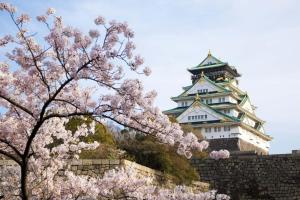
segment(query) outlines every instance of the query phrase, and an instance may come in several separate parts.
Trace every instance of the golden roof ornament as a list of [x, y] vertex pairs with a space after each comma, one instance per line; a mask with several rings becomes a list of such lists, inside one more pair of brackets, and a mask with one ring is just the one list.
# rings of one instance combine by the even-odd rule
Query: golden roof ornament
[[195, 97], [195, 101], [200, 101], [201, 99], [199, 94], [197, 93]]
[[209, 48], [208, 55], [209, 56], [211, 56], [211, 52]]
[[204, 77], [204, 71], [201, 71], [201, 77]]

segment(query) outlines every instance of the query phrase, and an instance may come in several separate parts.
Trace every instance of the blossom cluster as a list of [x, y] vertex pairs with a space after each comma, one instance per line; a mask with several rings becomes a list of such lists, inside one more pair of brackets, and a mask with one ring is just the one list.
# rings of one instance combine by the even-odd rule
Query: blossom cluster
[[[175, 186], [174, 188], [164, 188], [155, 183], [154, 177], [149, 177], [139, 174], [137, 170], [131, 167], [111, 169], [105, 172], [103, 177], [92, 177], [81, 175], [79, 176], [70, 171], [66, 170], [63, 175], [55, 177], [56, 182], [51, 181], [47, 183], [47, 191], [43, 190], [34, 192], [32, 197], [36, 199], [91, 199], [126, 199], [149, 200], [174, 200], [178, 199], [185, 200], [183, 199], [206, 200], [230, 200], [229, 196], [222, 194], [218, 194], [216, 190], [212, 190], [207, 192], [193, 191], [192, 188], [182, 185]], [[0, 186], [0, 190], [2, 190], [6, 198], [13, 198], [17, 191], [18, 179], [12, 179], [12, 177], [18, 177], [20, 173], [16, 166], [9, 166], [4, 169], [1, 177], [8, 180], [1, 183]], [[11, 193], [12, 189], [15, 193]], [[17, 176], [10, 176], [13, 174]]]
[[230, 152], [227, 150], [221, 150], [217, 151], [214, 151], [210, 152], [209, 157], [210, 155], [210, 158], [217, 160], [222, 159], [226, 159], [230, 157]]
[[[106, 23], [103, 17], [97, 17], [94, 21], [98, 28], [90, 30], [88, 35], [73, 27], [66, 25], [61, 17], [55, 15], [55, 11], [52, 7], [44, 14], [36, 18], [49, 32], [44, 36], [40, 37], [36, 34], [30, 32], [30, 17], [26, 14], [17, 15], [16, 10], [12, 5], [5, 3], [0, 3], [0, 11], [7, 11], [18, 31], [14, 34], [10, 34], [0, 39], [0, 47], [4, 49], [7, 44], [11, 45], [6, 55], [8, 61], [0, 64], [0, 107], [3, 112], [0, 116], [0, 153], [16, 162], [21, 169], [21, 176], [24, 180], [18, 182], [23, 184], [19, 193], [23, 199], [27, 199], [31, 195], [47, 199], [54, 199], [48, 194], [61, 195], [60, 188], [64, 180], [57, 176], [58, 172], [65, 166], [67, 159], [78, 158], [78, 154], [83, 150], [96, 148], [99, 143], [83, 143], [79, 138], [93, 133], [93, 128], [83, 125], [74, 133], [66, 130], [65, 125], [71, 117], [91, 117], [96, 121], [106, 119], [152, 136], [167, 144], [178, 146], [178, 153], [190, 158], [192, 150], [202, 150], [208, 147], [207, 141], [199, 142], [197, 137], [191, 133], [185, 134], [177, 123], [172, 123], [153, 103], [157, 93], [153, 91], [145, 93], [141, 81], [136, 78], [126, 79], [126, 72], [130, 70], [137, 74], [150, 75], [151, 70], [143, 65], [144, 61], [142, 57], [135, 53], [135, 46], [132, 40], [134, 33], [129, 27], [127, 23], [121, 23], [113, 20]], [[71, 187], [81, 187], [85, 191], [95, 192], [99, 186], [93, 179], [86, 178], [85, 182]], [[45, 40], [42, 44], [38, 44], [41, 39]], [[120, 183], [114, 182], [109, 187]], [[72, 175], [67, 176], [72, 180]]]

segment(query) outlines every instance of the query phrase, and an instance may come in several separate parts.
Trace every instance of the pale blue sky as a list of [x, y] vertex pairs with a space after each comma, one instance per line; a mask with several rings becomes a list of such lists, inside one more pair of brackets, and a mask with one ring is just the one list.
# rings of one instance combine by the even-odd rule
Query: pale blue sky
[[[256, 114], [266, 120], [266, 130], [274, 139], [271, 144], [271, 153], [286, 153], [300, 148], [299, 126], [300, 100], [300, 63], [298, 62], [300, 41], [300, 1], [294, 0], [222, 0], [154, 0], [150, 1], [132, 0], [88, 0], [84, 1], [68, 0], [61, 1], [57, 0], [39, 1], [35, 0], [27, 1], [10, 1], [22, 11], [28, 12], [32, 15], [39, 15], [49, 7], [55, 7], [58, 14], [62, 16], [67, 23], [87, 30], [93, 26], [93, 19], [100, 14], [109, 20], [114, 19], [127, 22], [135, 30], [137, 49], [144, 57], [147, 65], [152, 68], [153, 74], [148, 78], [143, 78], [147, 89], [155, 89], [158, 93], [156, 104], [163, 110], [176, 106], [169, 98], [181, 94], [181, 87], [190, 84], [190, 75], [186, 68], [198, 65], [207, 54], [209, 48], [213, 55], [235, 66], [242, 75], [240, 79], [240, 85], [243, 90], [247, 91], [254, 105], [258, 107]], [[0, 18], [1, 36], [9, 30], [8, 18], [0, 12]]]

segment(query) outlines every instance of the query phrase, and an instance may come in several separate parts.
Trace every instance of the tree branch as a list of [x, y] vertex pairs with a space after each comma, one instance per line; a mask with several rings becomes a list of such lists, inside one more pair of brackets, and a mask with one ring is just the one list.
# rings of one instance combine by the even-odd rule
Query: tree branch
[[17, 158], [13, 155], [7, 152], [0, 149], [0, 154], [1, 154], [13, 160], [21, 166], [22, 164], [23, 163], [19, 160], [17, 159], [19, 158]]
[[0, 94], [0, 98], [2, 98], [11, 104], [17, 107], [33, 117], [34, 117], [33, 113], [29, 110], [23, 106], [19, 104], [11, 99], [5, 96]]
[[4, 139], [1, 139], [0, 137], [0, 142], [4, 143], [5, 144], [9, 147], [20, 157], [22, 157], [22, 155], [19, 150], [8, 141]]

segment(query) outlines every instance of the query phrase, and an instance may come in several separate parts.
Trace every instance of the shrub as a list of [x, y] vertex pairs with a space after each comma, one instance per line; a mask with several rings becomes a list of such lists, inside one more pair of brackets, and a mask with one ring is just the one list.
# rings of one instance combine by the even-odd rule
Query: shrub
[[148, 136], [144, 136], [138, 135], [136, 139], [132, 139], [128, 141], [124, 141], [120, 143], [120, 147], [124, 149], [129, 155], [133, 157], [133, 161], [134, 161], [140, 164], [173, 176], [175, 183], [180, 184], [189, 184], [195, 180], [199, 180], [199, 176], [195, 169], [191, 166], [189, 161], [186, 157], [178, 155], [176, 152], [176, 148], [171, 146], [159, 143], [152, 138]]
[[[118, 149], [115, 141], [112, 134], [106, 126], [100, 123], [96, 123], [95, 128], [95, 133], [89, 135], [85, 137], [80, 138], [82, 142], [83, 141], [87, 143], [92, 143], [96, 141], [100, 143], [99, 147], [94, 150], [86, 150], [81, 152], [79, 156], [82, 159], [117, 159], [121, 157], [123, 153], [123, 152]], [[93, 119], [89, 117], [85, 118], [74, 118], [70, 119], [68, 123], [66, 125], [66, 129], [71, 131], [74, 132], [76, 131], [78, 127], [84, 123], [88, 126], [91, 124]]]

